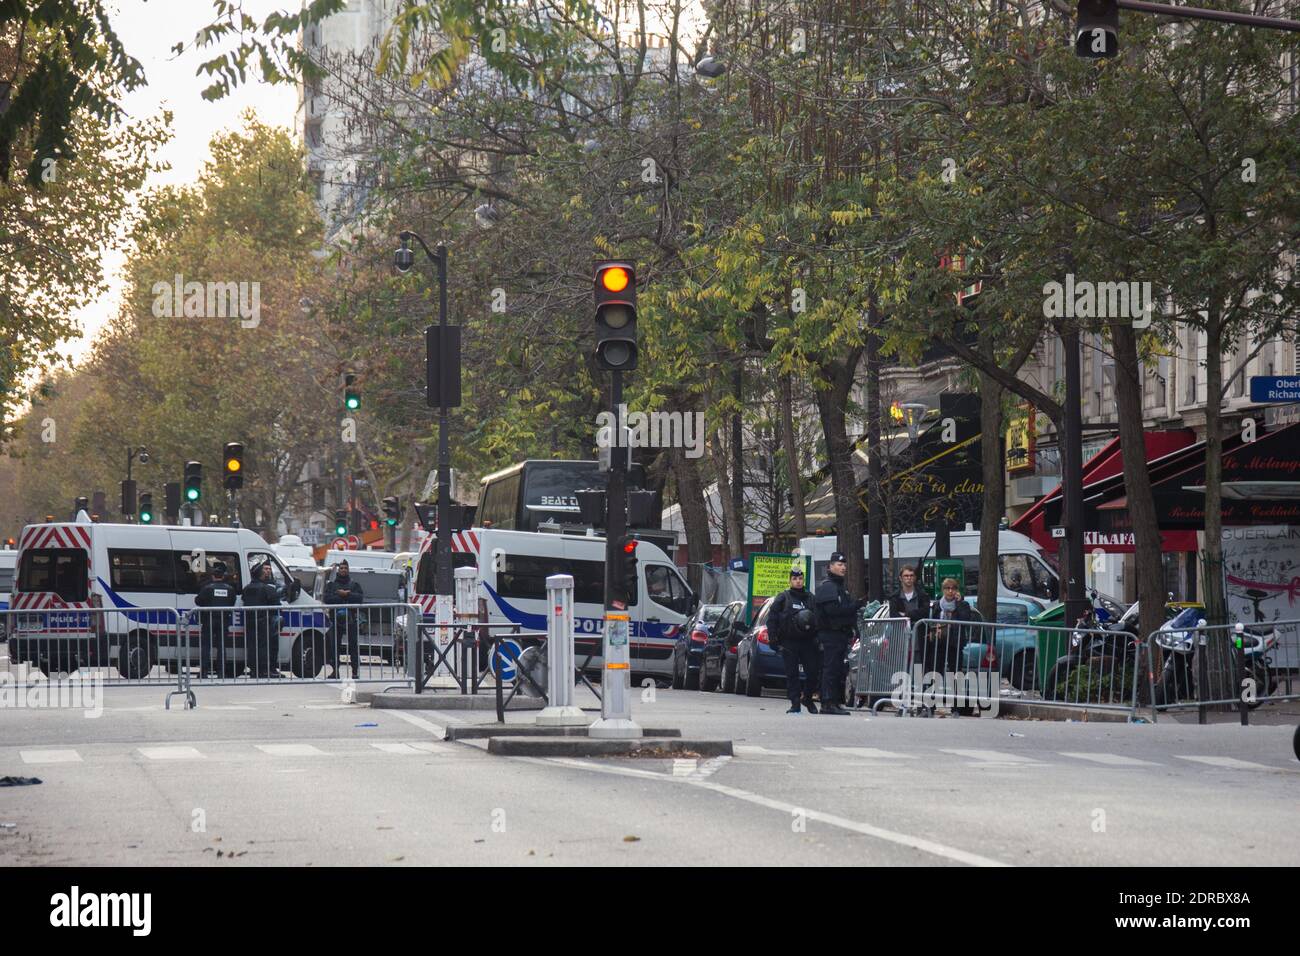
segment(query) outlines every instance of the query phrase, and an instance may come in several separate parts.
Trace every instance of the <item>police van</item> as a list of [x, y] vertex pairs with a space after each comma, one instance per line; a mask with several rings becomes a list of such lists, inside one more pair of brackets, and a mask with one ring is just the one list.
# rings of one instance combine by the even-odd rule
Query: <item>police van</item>
[[[91, 523], [83, 511], [77, 522], [38, 524], [25, 527], [19, 540], [17, 570], [11, 602], [13, 630], [10, 642], [11, 663], [28, 663], [48, 672], [73, 671], [81, 667], [115, 667], [124, 678], [143, 678], [158, 664], [175, 673], [184, 654], [176, 622], [189, 623], [190, 661], [198, 664], [199, 640], [193, 601], [214, 561], [224, 561], [231, 584], [238, 592], [250, 579], [250, 567], [269, 560], [274, 584], [284, 589], [286, 609], [282, 612], [278, 659], [298, 676], [314, 676], [325, 657], [327, 621], [264, 540], [251, 530], [239, 528]], [[242, 661], [244, 643], [242, 615], [234, 613], [229, 630], [227, 663]], [[118, 609], [121, 613], [77, 613], [90, 608]]]
[[[998, 532], [998, 597], [1029, 599], [1045, 606], [1057, 600], [1060, 589], [1059, 577], [1043, 558], [1041, 550], [1031, 538], [1014, 531], [1003, 530]], [[920, 569], [924, 560], [935, 558], [935, 535], [931, 533], [904, 533], [892, 535], [893, 561], [891, 566], [889, 536], [882, 536], [882, 553], [885, 565], [886, 593], [894, 593], [898, 586], [898, 575], [904, 565], [912, 565]], [[969, 529], [950, 532], [950, 558], [962, 562], [966, 592], [974, 593], [978, 590], [980, 532]], [[824, 579], [830, 554], [838, 548], [835, 536], [801, 538], [800, 549], [813, 560], [814, 585]], [[864, 534], [864, 554], [870, 544]]]
[[[480, 596], [486, 601], [489, 623], [516, 624], [524, 631], [547, 631], [547, 576], [568, 573], [574, 577], [575, 655], [578, 663], [594, 670], [600, 667], [604, 618], [605, 538], [591, 535], [473, 528], [452, 534], [453, 566], [476, 568]], [[633, 674], [671, 678], [672, 648], [698, 601], [665, 551], [649, 541], [638, 541], [635, 591], [629, 604], [631, 669]], [[431, 535], [422, 548], [417, 566], [413, 603], [420, 607], [425, 623], [434, 622], [436, 536]]]
[[[17, 551], [6, 548], [5, 550], [0, 550], [0, 613], [8, 609], [12, 585], [16, 571]], [[8, 622], [5, 615], [0, 614], [0, 641], [6, 640]]]

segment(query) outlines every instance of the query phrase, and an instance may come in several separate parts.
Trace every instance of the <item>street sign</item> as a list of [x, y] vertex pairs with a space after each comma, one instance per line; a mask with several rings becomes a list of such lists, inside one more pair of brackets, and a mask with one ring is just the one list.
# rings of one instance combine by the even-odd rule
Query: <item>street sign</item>
[[513, 681], [516, 677], [517, 669], [515, 664], [522, 651], [520, 643], [508, 638], [501, 641], [493, 660], [493, 670], [501, 681]]
[[789, 575], [793, 566], [802, 566], [805, 572], [805, 585], [809, 590], [813, 590], [811, 559], [807, 554], [801, 556], [789, 553], [754, 553], [749, 556], [748, 596], [747, 605], [747, 621], [759, 612], [766, 599], [782, 592], [790, 586]]
[[1250, 376], [1251, 401], [1258, 403], [1283, 403], [1300, 402], [1300, 376]]
[[342, 551], [348, 549], [348, 543], [346, 539], [341, 537], [336, 537], [331, 543], [331, 549]]
[[1066, 538], [1066, 528], [1062, 527], [1053, 527], [1051, 530], [1051, 537], [1055, 539], [1062, 539]]
[[359, 550], [361, 547], [361, 543], [359, 537], [354, 534], [350, 534], [347, 538], [347, 545], [349, 550]]

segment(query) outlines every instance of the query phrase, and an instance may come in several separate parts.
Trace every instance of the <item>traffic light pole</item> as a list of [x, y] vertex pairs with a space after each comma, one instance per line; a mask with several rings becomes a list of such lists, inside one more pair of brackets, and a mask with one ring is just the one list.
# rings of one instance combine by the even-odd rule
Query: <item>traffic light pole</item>
[[1140, 0], [1116, 0], [1116, 6], [1120, 9], [1180, 19], [1196, 19], [1222, 22], [1239, 25], [1289, 31], [1300, 31], [1300, 21], [1294, 20], [1229, 11], [1168, 5]]
[[623, 557], [619, 547], [626, 530], [627, 498], [626, 492], [627, 450], [624, 444], [621, 414], [622, 394], [622, 371], [611, 371], [611, 401], [613, 420], [609, 475], [606, 498], [607, 506], [605, 536], [605, 624], [602, 649], [601, 718], [592, 724], [588, 732], [591, 737], [634, 738], [642, 736], [642, 730], [630, 717], [630, 648], [631, 622], [627, 607], [616, 599], [616, 581], [621, 572]]

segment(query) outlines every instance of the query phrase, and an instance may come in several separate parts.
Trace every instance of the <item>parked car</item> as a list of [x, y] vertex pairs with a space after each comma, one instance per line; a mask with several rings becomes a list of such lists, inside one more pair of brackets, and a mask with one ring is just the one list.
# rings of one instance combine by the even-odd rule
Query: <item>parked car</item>
[[727, 693], [734, 692], [736, 656], [736, 647], [746, 631], [744, 608], [745, 602], [735, 601], [728, 604], [714, 624], [701, 652], [698, 686], [701, 691], [712, 691], [720, 688]]
[[738, 642], [736, 649], [734, 692], [752, 697], [760, 697], [764, 685], [785, 687], [786, 682], [782, 655], [770, 645], [766, 621], [775, 598], [769, 596], [755, 618], [754, 625]]
[[[1025, 627], [997, 628], [993, 648], [1000, 676], [1007, 679], [1014, 688], [1024, 691], [1035, 690], [1038, 685], [1036, 665], [1037, 643], [1037, 630], [1027, 625], [1044, 609], [1039, 602], [1029, 599], [999, 598], [997, 602], [997, 620], [998, 624], [1025, 625]], [[963, 648], [961, 654], [962, 666], [968, 670], [982, 669], [988, 650], [987, 640], [970, 643]], [[975, 605], [977, 598], [967, 597], [968, 602]], [[981, 636], [987, 638], [987, 629], [979, 629], [985, 632]]]
[[699, 684], [700, 664], [704, 647], [715, 623], [725, 610], [727, 605], [712, 604], [701, 606], [681, 630], [673, 647], [671, 660], [672, 688], [696, 690]]

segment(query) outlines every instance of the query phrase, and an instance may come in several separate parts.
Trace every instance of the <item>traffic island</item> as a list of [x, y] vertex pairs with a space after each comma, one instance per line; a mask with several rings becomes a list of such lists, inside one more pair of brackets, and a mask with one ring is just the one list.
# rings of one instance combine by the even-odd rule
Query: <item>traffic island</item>
[[621, 756], [644, 757], [703, 757], [732, 756], [733, 749], [731, 740], [709, 740], [662, 736], [621, 739], [574, 736], [516, 736], [492, 736], [488, 742], [488, 753], [504, 756], [558, 757], [608, 757]]
[[[588, 728], [575, 726], [559, 727], [542, 726], [522, 724], [505, 724], [462, 726], [451, 726], [446, 728], [445, 740], [456, 741], [502, 737], [586, 737]], [[645, 728], [642, 733], [649, 738], [681, 738], [681, 730], [672, 728]]]
[[[440, 693], [428, 693], [416, 694], [410, 691], [398, 692], [357, 692], [356, 703], [365, 704], [377, 709], [447, 710], [445, 711], [496, 711], [496, 698], [494, 693], [471, 695]], [[508, 712], [541, 710], [546, 704], [541, 699], [516, 696], [507, 707]]]

